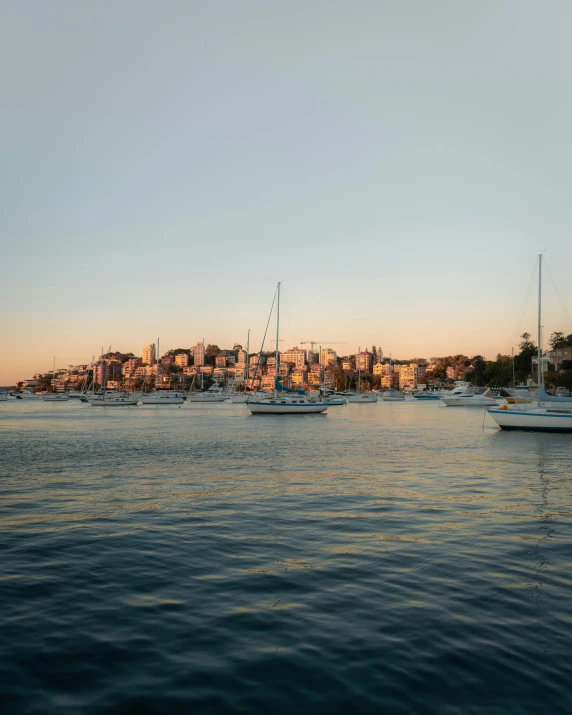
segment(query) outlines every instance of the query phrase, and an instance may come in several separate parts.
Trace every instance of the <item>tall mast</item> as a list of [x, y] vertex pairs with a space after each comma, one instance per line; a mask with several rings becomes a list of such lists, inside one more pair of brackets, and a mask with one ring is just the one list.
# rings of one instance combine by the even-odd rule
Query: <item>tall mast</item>
[[358, 364], [358, 393], [361, 393], [361, 362], [360, 357], [361, 351], [361, 347], [359, 347], [358, 350], [358, 354], [357, 358]]
[[541, 385], [542, 375], [541, 363], [542, 347], [542, 254], [539, 254], [539, 266], [538, 270], [539, 274], [538, 287], [538, 342], [537, 352], [537, 382], [539, 389]]
[[204, 391], [204, 373], [205, 351], [204, 338], [203, 336], [202, 343], [203, 359], [203, 363], [201, 367], [201, 391]]
[[276, 340], [275, 363], [276, 367], [275, 380], [275, 388], [274, 392], [275, 398], [277, 394], [276, 385], [276, 381], [278, 380], [279, 368], [279, 331], [280, 309], [280, 282], [278, 282], [277, 289], [277, 312], [276, 335]]
[[159, 388], [159, 346], [160, 342], [158, 337], [157, 339], [156, 350], [157, 351], [156, 358], [156, 379], [155, 390], [156, 392]]
[[246, 370], [245, 368], [246, 375], [245, 375], [247, 382], [249, 378], [249, 358], [250, 360], [249, 351], [250, 331], [250, 327], [248, 330], [247, 340], [246, 357]]

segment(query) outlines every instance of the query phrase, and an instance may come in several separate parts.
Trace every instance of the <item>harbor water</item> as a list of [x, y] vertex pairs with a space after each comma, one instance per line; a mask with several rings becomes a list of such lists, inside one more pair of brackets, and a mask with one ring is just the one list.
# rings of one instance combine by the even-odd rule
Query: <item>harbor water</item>
[[0, 404], [0, 700], [3, 714], [72, 715], [87, 713], [354, 713], [517, 714], [572, 713], [572, 435], [499, 432], [481, 409], [447, 408], [436, 402], [405, 401], [329, 408], [327, 415], [251, 416], [243, 404], [186, 404], [182, 407], [94, 408], [74, 400], [64, 404], [19, 401]]

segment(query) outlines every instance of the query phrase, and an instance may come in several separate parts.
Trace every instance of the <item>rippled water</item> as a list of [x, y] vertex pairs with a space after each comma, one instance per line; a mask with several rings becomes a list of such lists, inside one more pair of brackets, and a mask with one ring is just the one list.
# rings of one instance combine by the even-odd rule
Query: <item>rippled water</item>
[[182, 408], [96, 409], [83, 404], [17, 403], [0, 404], [0, 525], [2, 556], [0, 564], [0, 695], [3, 713], [463, 713], [568, 713], [572, 711], [572, 437], [568, 435], [501, 433], [482, 417], [484, 412], [417, 402], [350, 405], [317, 416], [251, 417], [243, 405], [186, 405]]

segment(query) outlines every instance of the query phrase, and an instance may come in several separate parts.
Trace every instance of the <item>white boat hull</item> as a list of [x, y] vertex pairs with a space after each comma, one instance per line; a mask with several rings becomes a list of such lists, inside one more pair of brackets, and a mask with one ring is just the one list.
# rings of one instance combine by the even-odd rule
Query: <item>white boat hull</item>
[[359, 404], [363, 404], [374, 403], [378, 401], [377, 395], [367, 395], [363, 395], [349, 396], [347, 399], [348, 403]]
[[324, 403], [285, 404], [266, 402], [254, 402], [252, 401], [248, 403], [248, 407], [252, 414], [273, 414], [277, 415], [296, 414], [312, 414], [326, 412], [328, 405]]
[[234, 394], [229, 397], [231, 403], [245, 403], [248, 399], [248, 395], [244, 394]]
[[476, 397], [440, 397], [441, 401], [447, 406], [477, 407], [493, 407], [498, 406], [498, 401], [491, 398], [475, 396]]
[[70, 398], [66, 395], [61, 394], [58, 394], [54, 395], [43, 395], [41, 399], [46, 402], [68, 402]]
[[140, 398], [140, 403], [143, 405], [164, 406], [175, 405], [179, 405], [183, 404], [185, 400], [181, 397], [156, 397], [149, 396]]
[[88, 399], [89, 404], [93, 406], [110, 407], [122, 407], [137, 406], [138, 402], [136, 398], [121, 398], [105, 399], [97, 398], [95, 399]]
[[382, 400], [385, 401], [405, 401], [405, 397], [403, 396], [396, 397], [394, 396], [383, 396], [382, 394]]
[[515, 410], [489, 409], [488, 412], [501, 429], [506, 430], [523, 430], [538, 431], [561, 432], [572, 432], [572, 412], [569, 414], [561, 414], [544, 410]]
[[198, 403], [218, 403], [226, 401], [228, 398], [228, 396], [224, 395], [211, 396], [207, 397], [190, 395], [188, 399], [189, 402]]

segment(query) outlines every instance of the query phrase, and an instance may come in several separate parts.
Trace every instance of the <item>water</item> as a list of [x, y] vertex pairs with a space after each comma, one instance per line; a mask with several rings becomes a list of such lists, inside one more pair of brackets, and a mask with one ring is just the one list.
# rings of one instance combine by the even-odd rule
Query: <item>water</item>
[[2, 554], [0, 565], [0, 694], [3, 714], [150, 713], [539, 713], [570, 713], [572, 673], [572, 437], [568, 435], [501, 433], [484, 420], [482, 411], [414, 402], [332, 407], [327, 416], [251, 417], [243, 405], [186, 405], [180, 408], [97, 409], [83, 404], [17, 403], [0, 404], [0, 523]]

